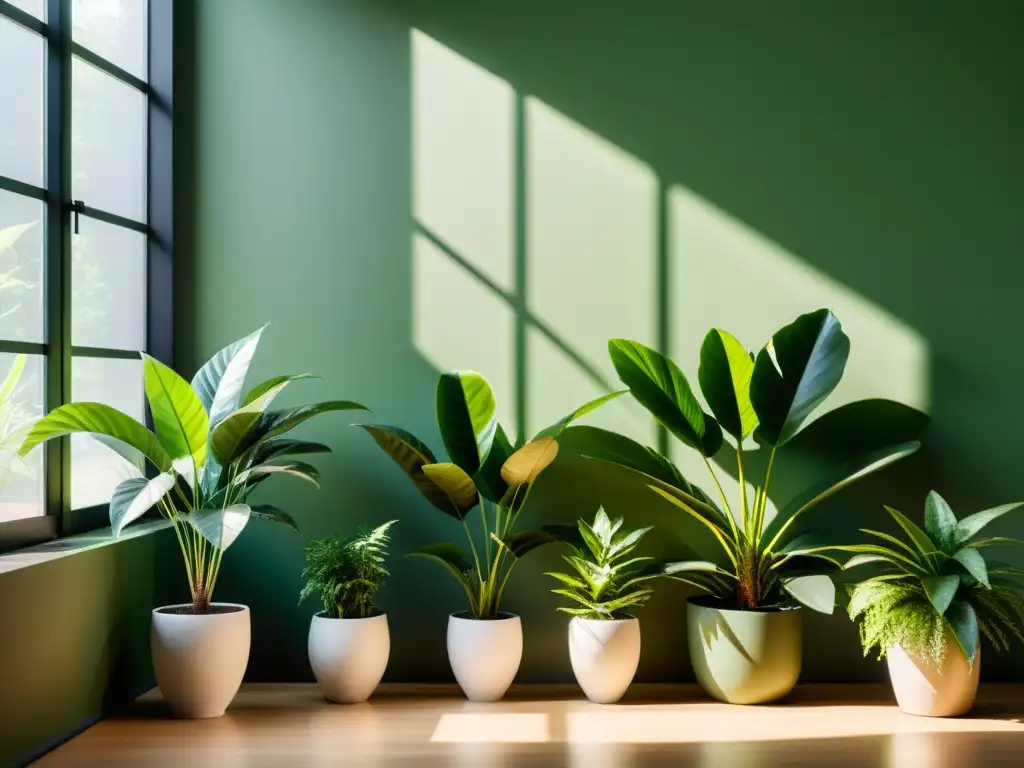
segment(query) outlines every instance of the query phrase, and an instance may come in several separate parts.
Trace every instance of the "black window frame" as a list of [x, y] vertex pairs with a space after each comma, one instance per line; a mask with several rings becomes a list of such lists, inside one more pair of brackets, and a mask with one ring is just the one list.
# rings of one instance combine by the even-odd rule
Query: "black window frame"
[[[45, 342], [41, 344], [0, 340], [0, 353], [22, 353], [46, 357], [44, 411], [71, 401], [71, 362], [73, 357], [94, 357], [108, 359], [138, 359], [137, 351], [71, 346], [71, 260], [72, 226], [74, 216], [83, 216], [146, 234], [146, 353], [173, 366], [173, 89], [174, 85], [173, 42], [174, 0], [148, 0], [148, 81], [144, 81], [72, 40], [72, 0], [46, 0], [46, 21], [42, 21], [4, 0], [0, 0], [0, 19], [19, 25], [45, 38], [44, 107], [44, 170], [45, 189], [0, 175], [0, 190], [39, 200], [45, 205], [43, 260], [45, 265]], [[88, 201], [73, 201], [71, 186], [71, 73], [74, 56], [147, 96], [147, 220], [144, 224], [88, 205]], [[108, 504], [72, 510], [70, 502], [70, 438], [51, 439], [45, 446], [44, 515], [0, 523], [0, 551], [7, 551], [108, 525]]]

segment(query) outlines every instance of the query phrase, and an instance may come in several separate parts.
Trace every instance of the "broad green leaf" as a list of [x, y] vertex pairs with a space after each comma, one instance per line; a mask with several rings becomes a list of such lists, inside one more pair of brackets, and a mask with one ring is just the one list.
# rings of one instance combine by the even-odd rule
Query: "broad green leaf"
[[588, 458], [606, 461], [641, 474], [665, 484], [681, 489], [694, 496], [699, 496], [671, 461], [654, 450], [617, 433], [591, 426], [574, 426], [565, 430], [560, 439], [560, 444], [564, 449]]
[[435, 463], [422, 465], [421, 469], [425, 475], [446, 493], [452, 505], [460, 510], [463, 515], [478, 503], [478, 493], [471, 477], [456, 464], [448, 462], [449, 463]]
[[252, 457], [252, 463], [258, 465], [279, 457], [325, 453], [331, 453], [331, 448], [321, 443], [283, 438], [274, 438], [266, 440], [259, 444]]
[[217, 425], [222, 419], [239, 408], [244, 381], [261, 335], [266, 325], [255, 332], [231, 344], [217, 352], [193, 377], [191, 385], [209, 415], [211, 429]]
[[574, 422], [605, 404], [627, 393], [629, 389], [623, 389], [603, 395], [584, 404], [565, 417], [554, 424], [542, 430], [534, 436], [534, 440], [549, 436], [557, 437], [569, 426]]
[[975, 548], [964, 547], [953, 554], [953, 559], [962, 565], [965, 570], [978, 582], [986, 587], [990, 587], [986, 562], [981, 553]]
[[480, 493], [487, 499], [495, 503], [500, 503], [509, 490], [509, 486], [502, 477], [501, 470], [505, 462], [514, 452], [513, 447], [500, 424], [496, 428], [495, 438], [492, 443], [490, 451], [480, 468], [473, 476], [474, 481]]
[[784, 539], [784, 534], [791, 529], [795, 521], [805, 512], [838, 492], [864, 478], [916, 452], [921, 446], [917, 441], [888, 447], [871, 453], [845, 465], [833, 476], [814, 485], [791, 500], [772, 520], [762, 535], [762, 541], [768, 541], [767, 551], [774, 551], [775, 546]]
[[213, 428], [211, 442], [214, 456], [220, 464], [226, 465], [247, 449], [246, 436], [263, 419], [265, 410], [282, 390], [287, 386], [288, 382], [282, 382], [252, 402], [238, 409], [226, 416]]
[[835, 388], [842, 377], [850, 350], [850, 342], [836, 317], [826, 308], [799, 317], [791, 324], [780, 329], [757, 355], [750, 387], [751, 400], [759, 420], [757, 439], [774, 446], [783, 445], [795, 436], [808, 416]]
[[1024, 502], [1014, 502], [975, 513], [964, 518], [957, 523], [955, 538], [955, 543], [959, 545], [966, 542], [991, 522], [1009, 512], [1022, 506]]
[[939, 614], [944, 614], [952, 602], [960, 585], [960, 577], [955, 575], [932, 576], [922, 579], [922, 585], [929, 600]]
[[692, 560], [664, 562], [661, 566], [663, 574], [670, 577], [676, 574], [699, 572], [709, 572], [729, 575], [727, 571], [723, 570], [720, 566], [710, 561]]
[[586, 584], [582, 581], [574, 577], [558, 572], [548, 572], [544, 574], [549, 576], [567, 585], [576, 589], [586, 589]]
[[911, 541], [922, 555], [928, 556], [936, 553], [937, 549], [935, 544], [921, 528], [899, 511], [887, 506], [883, 506], [886, 510], [896, 521], [907, 534]]
[[651, 489], [674, 505], [690, 514], [693, 518], [702, 523], [715, 537], [734, 567], [738, 567], [738, 555], [736, 542], [731, 538], [730, 534], [714, 521], [712, 517], [698, 511], [699, 507], [693, 505], [696, 500], [677, 489], [663, 488], [653, 485], [648, 485]]
[[[263, 440], [283, 435], [305, 422], [317, 416], [331, 412], [353, 410], [361, 410], [372, 413], [368, 408], [354, 401], [334, 400], [314, 403], [293, 408], [267, 412], [262, 415], [256, 427], [248, 432], [241, 443], [242, 450], [246, 450]], [[270, 390], [270, 394], [276, 390]]]
[[294, 476], [304, 480], [319, 488], [319, 471], [310, 465], [300, 462], [279, 465], [271, 464], [260, 465], [248, 468], [238, 473], [231, 484], [235, 486], [241, 486], [272, 474], [284, 474]]
[[847, 562], [842, 565], [842, 569], [846, 570], [863, 565], [884, 562], [892, 564], [899, 565], [898, 561], [886, 556], [874, 554], [860, 554], [850, 558]]
[[722, 329], [712, 329], [706, 336], [701, 348], [698, 376], [702, 394], [722, 428], [741, 441], [751, 434], [758, 424], [758, 419], [750, 399], [750, 383], [754, 368], [754, 361], [751, 355], [735, 337]]
[[201, 535], [215, 547], [222, 551], [226, 550], [237, 538], [244, 529], [249, 520], [251, 513], [250, 507], [245, 504], [235, 504], [222, 509], [212, 509], [200, 510], [189, 514], [185, 517]]
[[258, 505], [252, 505], [250, 512], [252, 518], [273, 522], [287, 526], [298, 532], [299, 528], [293, 517], [276, 506], [268, 504], [260, 504]]
[[826, 575], [811, 575], [809, 576], [800, 576], [784, 580], [782, 584], [784, 590], [802, 604], [818, 612], [829, 614], [833, 613], [835, 602], [835, 586], [832, 580]]
[[170, 368], [149, 355], [142, 353], [145, 390], [157, 437], [172, 459], [191, 456], [196, 466], [201, 467], [206, 459], [210, 422], [209, 417], [202, 403], [190, 384]]
[[498, 424], [495, 413], [496, 403], [490, 385], [481, 374], [471, 371], [454, 371], [440, 375], [437, 386], [435, 400], [438, 424], [442, 439], [451, 461], [460, 466], [467, 474], [473, 475], [478, 471], [491, 450]]
[[155, 435], [133, 418], [109, 406], [100, 403], [80, 402], [60, 406], [35, 423], [19, 450], [19, 455], [23, 457], [35, 446], [50, 439], [73, 433], [87, 433], [107, 436], [136, 449], [149, 459], [158, 470], [165, 472], [171, 469], [172, 459]]
[[262, 382], [251, 389], [240, 402], [243, 407], [254, 401], [267, 392], [274, 389], [284, 383], [288, 383], [299, 380], [320, 378], [310, 373], [303, 373], [292, 375], [283, 375], [272, 377]]
[[940, 549], [945, 550], [949, 549], [955, 545], [957, 519], [948, 504], [936, 491], [931, 490], [926, 498], [924, 520], [925, 531], [932, 540]]
[[109, 507], [109, 514], [113, 536], [117, 538], [125, 527], [140, 517], [169, 492], [175, 486], [176, 478], [172, 473], [162, 473], [151, 480], [143, 477], [130, 478], [120, 483], [113, 492]]
[[952, 630], [958, 645], [965, 658], [970, 662], [974, 663], [979, 640], [979, 630], [977, 617], [973, 607], [965, 600], [957, 600], [950, 605], [948, 611], [944, 614]]
[[470, 582], [470, 575], [473, 568], [467, 555], [461, 548], [452, 543], [444, 542], [423, 547], [408, 553], [412, 557], [419, 557], [435, 562], [447, 570], [463, 587], [472, 605], [473, 602], [473, 589]]
[[723, 441], [721, 429], [713, 417], [704, 413], [685, 376], [675, 363], [660, 353], [637, 342], [623, 339], [611, 339], [609, 343], [609, 354], [619, 376], [636, 400], [681, 441], [697, 450], [705, 456], [712, 456], [720, 449]]
[[608, 553], [609, 559], [614, 559], [619, 558], [632, 551], [638, 544], [643, 537], [654, 528], [649, 526], [640, 528], [621, 536], [615, 538]]
[[501, 475], [504, 481], [510, 486], [517, 486], [522, 484], [535, 482], [540, 473], [553, 462], [559, 452], [559, 445], [554, 437], [548, 436], [530, 442], [518, 450], [507, 459], [501, 470]]
[[501, 538], [492, 533], [491, 537], [501, 546], [506, 549], [516, 558], [520, 558], [539, 547], [554, 542], [555, 538], [543, 530], [535, 531], [514, 532]]
[[355, 424], [367, 432], [384, 452], [403, 470], [423, 496], [436, 508], [460, 520], [464, 518], [464, 512], [458, 507], [453, 505], [447, 493], [423, 471], [423, 466], [437, 463], [433, 454], [425, 444], [409, 432], [396, 427], [371, 424]]

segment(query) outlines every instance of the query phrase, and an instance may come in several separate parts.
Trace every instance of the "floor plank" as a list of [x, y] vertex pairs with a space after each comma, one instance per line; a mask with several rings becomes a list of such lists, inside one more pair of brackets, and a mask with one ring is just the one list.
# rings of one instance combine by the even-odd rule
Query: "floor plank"
[[976, 766], [1024, 766], [1024, 686], [983, 686], [974, 712], [969, 717], [952, 719], [916, 718], [899, 713], [886, 687], [803, 685], [784, 704], [742, 708], [706, 700], [695, 686], [634, 686], [626, 702], [610, 706], [589, 704], [571, 687], [519, 686], [496, 705], [466, 702], [449, 686], [384, 685], [371, 702], [355, 706], [326, 703], [314, 685], [244, 685], [226, 716], [206, 721], [171, 720], [156, 692], [141, 699], [130, 714], [102, 721], [36, 763], [39, 767], [106, 766], [254, 768], [332, 766], [570, 766], [574, 768], [617, 768], [621, 766], [698, 766], [702, 768], [750, 768], [765, 766], [880, 766], [895, 768], [972, 768]]

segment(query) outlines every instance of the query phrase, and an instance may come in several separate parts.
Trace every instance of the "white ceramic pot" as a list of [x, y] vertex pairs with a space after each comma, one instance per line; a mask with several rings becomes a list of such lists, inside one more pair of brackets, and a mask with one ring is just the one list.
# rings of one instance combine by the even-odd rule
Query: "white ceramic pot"
[[891, 647], [886, 650], [886, 657], [892, 685], [900, 709], [907, 714], [934, 717], [950, 717], [965, 714], [974, 706], [979, 682], [981, 648], [977, 648], [973, 664], [967, 661], [960, 650], [951, 631], [947, 629], [945, 654], [940, 662], [936, 663], [930, 656], [908, 653], [901, 647]]
[[457, 681], [467, 698], [472, 701], [489, 702], [501, 699], [513, 681], [521, 662], [523, 643], [521, 622], [518, 616], [502, 612], [496, 620], [481, 620], [468, 618], [466, 614], [452, 614], [449, 619], [447, 634], [447, 647], [450, 664]]
[[208, 718], [222, 715], [238, 691], [247, 666], [250, 649], [250, 614], [248, 606], [213, 602], [211, 609], [219, 612], [205, 614], [177, 613], [171, 611], [191, 607], [187, 605], [167, 606], [152, 611], [151, 650], [155, 676], [163, 697], [175, 716], [185, 718]]
[[577, 680], [587, 697], [594, 703], [609, 704], [618, 701], [625, 693], [633, 679], [639, 662], [641, 646], [641, 636], [639, 622], [636, 618], [617, 620], [603, 620], [574, 617], [569, 624], [569, 647], [571, 664]]
[[387, 619], [385, 614], [367, 618], [328, 618], [319, 613], [312, 618], [308, 639], [309, 660], [315, 676], [326, 698], [339, 703], [357, 703], [367, 700], [381, 681], [389, 659], [390, 641]]

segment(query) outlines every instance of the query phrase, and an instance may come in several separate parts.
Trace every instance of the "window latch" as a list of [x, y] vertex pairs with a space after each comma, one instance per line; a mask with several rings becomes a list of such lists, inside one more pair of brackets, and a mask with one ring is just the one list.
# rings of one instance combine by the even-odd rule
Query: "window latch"
[[73, 215], [73, 228], [74, 234], [79, 235], [79, 215], [85, 212], [85, 205], [83, 201], [79, 200], [73, 200], [71, 203], [71, 211]]

